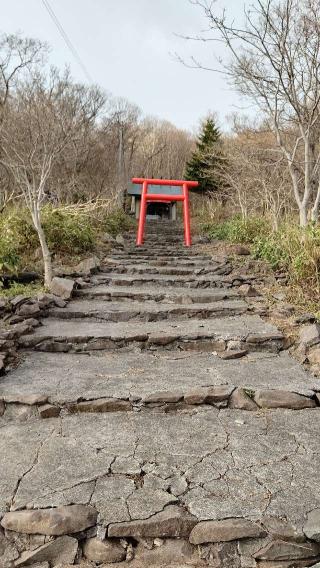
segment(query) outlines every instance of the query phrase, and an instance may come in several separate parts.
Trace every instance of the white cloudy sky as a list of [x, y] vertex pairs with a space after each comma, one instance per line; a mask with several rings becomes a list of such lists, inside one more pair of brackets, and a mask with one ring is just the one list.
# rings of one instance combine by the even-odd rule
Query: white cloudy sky
[[[186, 42], [176, 34], [197, 34], [206, 27], [207, 23], [200, 9], [187, 0], [48, 0], [79, 54], [94, 81], [114, 95], [123, 96], [140, 106], [146, 114], [170, 120], [179, 127], [194, 128], [202, 117], [210, 110], [218, 113], [222, 126], [227, 127], [226, 116], [239, 109], [250, 113], [247, 102], [241, 100], [221, 75], [215, 73], [189, 69], [180, 64], [172, 55], [177, 52], [187, 60], [192, 54], [207, 64], [214, 63], [213, 51], [224, 49], [215, 43], [207, 44]], [[68, 63], [76, 79], [86, 81], [85, 76], [64, 43], [41, 0], [10, 0], [10, 2], [2, 2], [0, 30], [6, 32], [19, 32], [45, 40], [51, 45], [50, 61], [60, 67]], [[243, 0], [217, 0], [217, 9], [225, 6], [233, 18], [241, 18]]]

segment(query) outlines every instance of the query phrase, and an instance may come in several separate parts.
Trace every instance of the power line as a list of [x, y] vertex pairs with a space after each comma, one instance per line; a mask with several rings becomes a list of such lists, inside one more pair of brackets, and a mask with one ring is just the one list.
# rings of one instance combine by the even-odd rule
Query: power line
[[67, 34], [58, 19], [52, 8], [49, 3], [49, 0], [42, 0], [42, 2], [63, 39], [70, 51], [85, 75], [87, 79], [90, 83], [94, 82], [81, 58], [76, 49], [73, 45]]

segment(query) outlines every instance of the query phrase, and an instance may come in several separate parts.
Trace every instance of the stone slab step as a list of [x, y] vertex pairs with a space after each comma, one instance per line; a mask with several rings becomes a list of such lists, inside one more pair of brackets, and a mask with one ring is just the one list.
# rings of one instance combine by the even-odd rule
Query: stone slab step
[[49, 316], [56, 318], [65, 319], [94, 318], [94, 319], [117, 322], [132, 321], [155, 321], [169, 319], [203, 318], [204, 319], [229, 315], [243, 314], [248, 311], [249, 307], [247, 303], [243, 300], [223, 301], [218, 301], [213, 303], [199, 304], [177, 305], [161, 303], [153, 301], [146, 301], [142, 303], [136, 302], [108, 302], [93, 300], [81, 300], [71, 302], [66, 308], [54, 308], [49, 311]]
[[172, 263], [186, 264], [187, 263], [205, 263], [212, 262], [213, 257], [208, 255], [194, 255], [178, 256], [170, 254], [161, 254], [155, 255], [152, 251], [147, 252], [128, 251], [124, 249], [121, 251], [113, 251], [109, 257], [115, 260], [135, 262], [146, 262], [150, 263], [160, 261], [166, 261]]
[[[78, 401], [129, 401], [133, 407], [139, 408], [143, 402], [150, 409], [153, 402], [158, 405], [169, 404], [172, 408], [179, 405], [183, 398], [189, 395], [189, 403], [206, 404], [199, 399], [204, 389], [222, 387], [231, 394], [232, 389], [245, 389], [253, 399], [255, 392], [262, 391], [296, 393], [307, 398], [312, 397], [320, 390], [319, 381], [306, 371], [285, 352], [278, 355], [267, 353], [250, 353], [241, 359], [233, 360], [224, 360], [211, 353], [187, 353], [178, 351], [142, 352], [122, 352], [120, 358], [118, 350], [89, 355], [64, 353], [59, 354], [35, 352], [27, 353], [20, 367], [2, 378], [0, 384], [0, 400], [6, 400], [8, 407], [3, 418], [12, 419], [15, 413], [9, 406], [20, 400], [20, 405], [32, 402], [32, 397], [35, 406], [47, 402], [60, 408], [73, 406], [75, 412]], [[96, 412], [109, 411], [116, 408], [114, 404], [96, 407]], [[196, 391], [200, 395], [197, 401], [191, 399], [190, 392], [195, 397]]]
[[[284, 534], [291, 533], [290, 543], [294, 542], [297, 532], [304, 541], [302, 530], [309, 512], [320, 507], [319, 455], [320, 415], [318, 410], [287, 411], [269, 411], [267, 421], [264, 413], [249, 413], [239, 411], [200, 408], [196, 411], [164, 414], [157, 411], [112, 413], [100, 415], [77, 415], [39, 421], [29, 421], [27, 429], [24, 423], [1, 424], [0, 454], [6, 456], [1, 471], [0, 498], [0, 511], [45, 508], [73, 504], [91, 504], [99, 514], [100, 523], [106, 527], [135, 520], [147, 519], [164, 510], [167, 505], [181, 506], [198, 521], [242, 518], [267, 524], [267, 519], [275, 518], [274, 530], [282, 529]], [[254, 556], [269, 544], [274, 533], [269, 522], [264, 539], [250, 540], [246, 555]], [[310, 558], [313, 553], [306, 550], [305, 557]], [[291, 546], [287, 543], [287, 554]]]
[[200, 320], [194, 319], [159, 322], [126, 322], [122, 323], [94, 322], [88, 319], [70, 321], [50, 318], [43, 320], [43, 324], [32, 333], [20, 337], [19, 342], [22, 347], [34, 347], [45, 351], [78, 349], [86, 351], [138, 345], [150, 349], [163, 347], [168, 348], [176, 347], [200, 350], [223, 350], [235, 342], [238, 349], [277, 351], [283, 346], [283, 336], [275, 327], [265, 322], [257, 316], [251, 315], [238, 315], [240, 316]]
[[75, 290], [75, 296], [83, 298], [103, 298], [107, 300], [115, 300], [158, 301], [173, 302], [177, 304], [208, 303], [225, 300], [236, 299], [241, 299], [235, 289], [188, 289], [184, 288], [159, 286], [155, 287], [123, 286], [120, 287], [108, 285], [99, 285], [83, 289]]
[[194, 275], [182, 276], [173, 276], [162, 274], [147, 274], [135, 275], [111, 273], [110, 275], [105, 274], [99, 275], [93, 279], [93, 282], [99, 282], [116, 286], [163, 286], [193, 288], [214, 288], [229, 287], [239, 285], [246, 283], [251, 283], [257, 280], [255, 276], [235, 274], [229, 275], [218, 275], [214, 274], [210, 276], [198, 276]]
[[209, 265], [200, 267], [170, 266], [151, 266], [147, 263], [141, 264], [132, 264], [127, 263], [123, 264], [117, 263], [114, 264], [110, 263], [102, 267], [102, 272], [106, 273], [114, 272], [124, 274], [154, 274], [177, 275], [187, 276], [190, 275], [194, 276], [201, 275], [221, 274], [226, 275], [231, 273], [232, 269], [231, 265], [216, 265], [211, 266]]
[[117, 255], [113, 254], [112, 256], [105, 258], [103, 262], [105, 266], [112, 265], [128, 263], [132, 265], [138, 265], [142, 264], [149, 267], [160, 266], [165, 266], [176, 267], [174, 266], [185, 267], [206, 268], [210, 266], [220, 266], [227, 263], [224, 259], [214, 257], [210, 257], [210, 259], [202, 260], [198, 260], [198, 257], [192, 260], [188, 260], [175, 257], [169, 259], [166, 256], [155, 259], [151, 259], [147, 257], [135, 258], [129, 255], [125, 256]]

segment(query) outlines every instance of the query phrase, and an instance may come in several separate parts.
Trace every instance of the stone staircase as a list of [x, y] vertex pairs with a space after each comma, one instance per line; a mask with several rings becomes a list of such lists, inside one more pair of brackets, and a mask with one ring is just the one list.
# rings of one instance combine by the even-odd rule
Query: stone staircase
[[320, 456], [319, 447], [320, 419], [317, 381], [285, 352], [286, 340], [275, 327], [262, 319], [263, 307], [252, 287], [260, 279], [235, 269], [229, 259], [204, 252], [200, 242], [190, 249], [183, 247], [181, 226], [161, 221], [149, 223], [144, 247], [134, 247], [134, 235], [128, 235], [124, 249], [117, 248], [105, 259], [101, 271], [90, 278], [65, 308], [52, 307], [35, 330], [20, 337], [22, 361], [18, 367], [0, 379], [0, 398], [3, 402], [0, 445], [2, 460], [0, 490], [0, 568], [41, 564], [41, 568], [73, 565], [115, 567], [169, 567], [211, 566], [217, 568], [282, 568], [316, 566], [320, 559]]

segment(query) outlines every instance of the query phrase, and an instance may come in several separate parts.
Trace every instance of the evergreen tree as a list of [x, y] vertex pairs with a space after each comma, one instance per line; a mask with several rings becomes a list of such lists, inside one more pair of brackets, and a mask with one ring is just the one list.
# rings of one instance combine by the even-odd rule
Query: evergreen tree
[[208, 117], [203, 123], [199, 137], [196, 143], [196, 148], [186, 165], [185, 178], [188, 180], [198, 181], [200, 190], [204, 192], [217, 192], [223, 185], [220, 178], [220, 173], [223, 160], [221, 149], [221, 134], [212, 117]]

